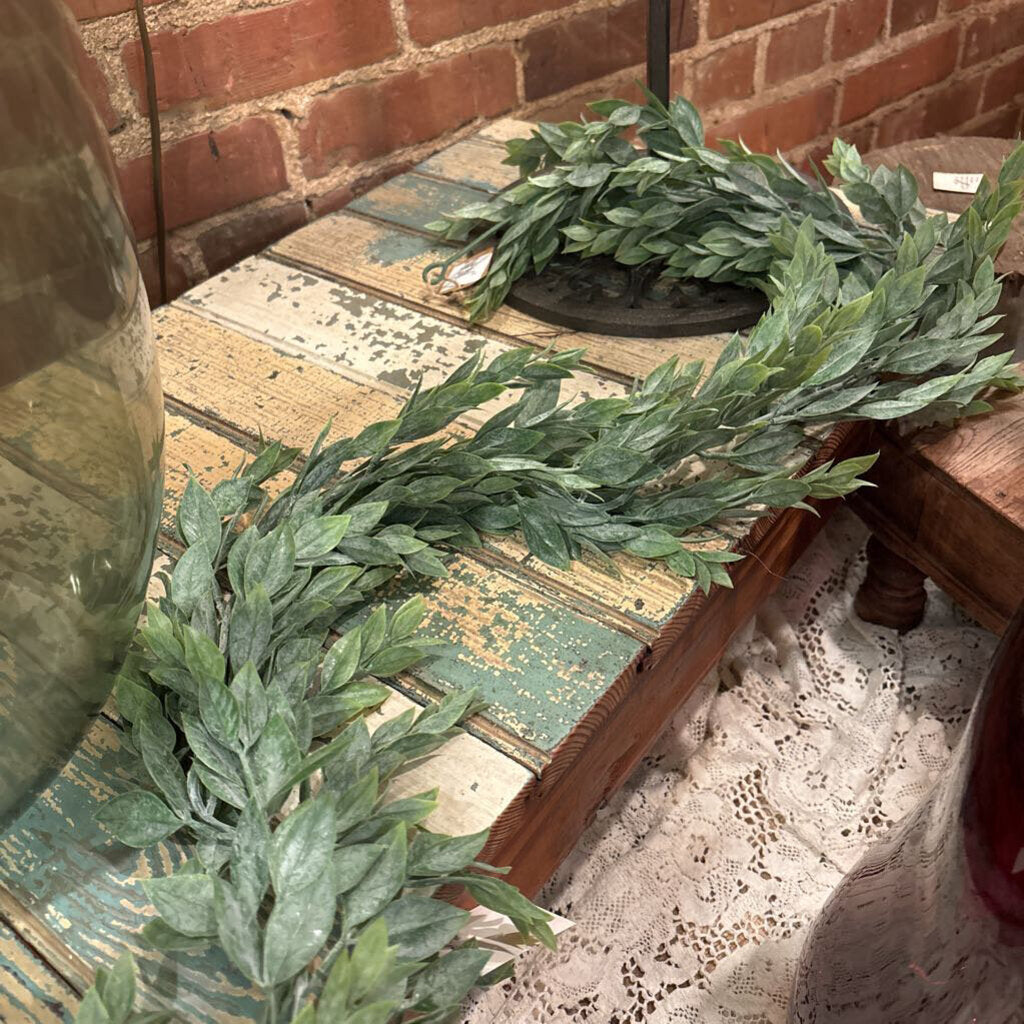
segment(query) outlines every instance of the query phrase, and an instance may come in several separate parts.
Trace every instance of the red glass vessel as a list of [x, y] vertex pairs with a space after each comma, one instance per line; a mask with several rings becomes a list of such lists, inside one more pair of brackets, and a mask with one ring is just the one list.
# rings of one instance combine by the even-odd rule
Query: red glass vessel
[[791, 1024], [1003, 1024], [1024, 1021], [1024, 605], [1009, 626], [946, 775], [905, 822], [872, 847], [831, 896], [809, 934], [796, 975], [789, 1016]]

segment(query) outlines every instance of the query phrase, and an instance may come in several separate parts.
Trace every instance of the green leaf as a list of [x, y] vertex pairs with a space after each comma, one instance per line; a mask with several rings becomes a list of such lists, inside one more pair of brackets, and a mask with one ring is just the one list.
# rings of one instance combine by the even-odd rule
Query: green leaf
[[184, 615], [190, 615], [204, 595], [208, 594], [214, 585], [214, 577], [209, 554], [205, 544], [198, 544], [187, 549], [176, 564], [171, 576], [172, 586], [171, 596], [174, 604]]
[[388, 636], [392, 641], [406, 638], [412, 634], [421, 623], [426, 613], [425, 601], [421, 595], [415, 595], [400, 606], [394, 614], [388, 627]]
[[480, 948], [460, 948], [442, 955], [415, 978], [412, 995], [415, 1006], [420, 1009], [455, 1007], [461, 1003], [473, 987], [477, 985], [490, 958], [490, 951]]
[[221, 517], [210, 495], [203, 488], [191, 474], [177, 511], [177, 522], [179, 534], [186, 545], [205, 546], [207, 560], [212, 562], [219, 548], [221, 540]]
[[266, 805], [279, 791], [282, 784], [299, 766], [302, 756], [295, 739], [280, 714], [272, 714], [251, 755], [253, 777], [261, 802]]
[[518, 502], [521, 526], [530, 552], [545, 562], [561, 569], [568, 569], [571, 565], [564, 533], [555, 519], [539, 500], [523, 499]]
[[352, 679], [359, 664], [362, 636], [361, 628], [355, 626], [331, 646], [323, 660], [321, 693], [331, 693], [340, 689]]
[[431, 956], [450, 942], [469, 917], [468, 912], [439, 900], [411, 895], [406, 895], [388, 904], [380, 916], [386, 925], [389, 941], [398, 946], [399, 957], [416, 960]]
[[238, 704], [230, 689], [221, 682], [205, 681], [201, 684], [199, 704], [200, 717], [213, 738], [226, 746], [231, 747], [238, 738], [241, 725], [241, 716]]
[[133, 1009], [136, 989], [134, 960], [130, 953], [125, 952], [118, 959], [110, 971], [98, 970], [96, 978], [96, 989], [99, 993], [107, 1011], [111, 1024], [124, 1024]]
[[216, 510], [221, 517], [234, 516], [244, 510], [248, 502], [253, 489], [252, 482], [245, 478], [240, 477], [221, 480], [215, 485], [210, 493]]
[[210, 940], [206, 937], [198, 938], [181, 934], [170, 927], [166, 922], [159, 918], [149, 920], [143, 927], [142, 936], [147, 943], [154, 948], [166, 952], [187, 952], [205, 949], [210, 945]]
[[385, 605], [378, 605], [371, 613], [361, 628], [360, 660], [365, 662], [379, 650], [384, 640], [387, 630], [387, 610]]
[[238, 737], [244, 747], [248, 748], [256, 741], [266, 724], [269, 713], [269, 706], [265, 689], [252, 661], [247, 661], [236, 674], [231, 685], [231, 693], [235, 699], [239, 714], [239, 726]]
[[679, 553], [681, 546], [679, 540], [668, 532], [658, 528], [649, 528], [642, 531], [641, 535], [625, 543], [625, 550], [639, 557], [651, 559], [665, 557]]
[[349, 528], [345, 536], [363, 535], [367, 533], [377, 525], [386, 513], [389, 503], [385, 501], [370, 501], [347, 507], [346, 512], [350, 518]]
[[441, 876], [459, 871], [474, 861], [483, 848], [489, 836], [489, 829], [474, 834], [456, 837], [420, 832], [412, 845], [409, 861], [409, 874], [422, 877]]
[[213, 878], [205, 874], [179, 874], [145, 880], [142, 884], [147, 895], [167, 925], [179, 933], [189, 937], [201, 937], [212, 936], [217, 933]]
[[386, 678], [395, 675], [423, 659], [425, 651], [421, 648], [413, 645], [397, 645], [380, 651], [370, 659], [366, 666], [367, 672], [375, 676]]
[[261, 665], [270, 641], [274, 623], [274, 617], [268, 592], [260, 582], [250, 589], [245, 600], [237, 597], [231, 611], [228, 645], [228, 650], [232, 666], [237, 669], [251, 661], [257, 670]]
[[385, 848], [383, 844], [377, 843], [346, 845], [334, 853], [332, 871], [337, 895], [341, 896], [349, 892], [363, 879]]
[[394, 965], [396, 948], [389, 945], [387, 930], [383, 921], [377, 920], [366, 926], [359, 936], [350, 956], [353, 983], [351, 990], [351, 998], [353, 1003], [363, 1003], [377, 996], [383, 996], [388, 993], [379, 991]]
[[225, 676], [226, 663], [223, 655], [215, 643], [206, 635], [186, 625], [182, 630], [186, 665], [196, 684], [201, 685], [207, 683], [223, 684]]
[[444, 578], [448, 576], [448, 570], [443, 561], [429, 550], [425, 550], [411, 554], [405, 558], [405, 563], [408, 569], [414, 573], [432, 578]]
[[384, 851], [370, 869], [357, 888], [348, 894], [344, 902], [345, 920], [349, 928], [354, 928], [382, 911], [402, 888], [406, 877], [407, 859], [406, 825], [400, 822], [391, 829], [384, 842]]
[[190, 816], [190, 807], [186, 789], [185, 775], [177, 759], [168, 747], [164, 745], [163, 738], [154, 732], [147, 716], [142, 719], [137, 727], [143, 761], [151, 778], [161, 792], [170, 807], [182, 822], [187, 821]]
[[183, 821], [173, 813], [161, 799], [151, 792], [140, 790], [133, 790], [113, 797], [98, 810], [96, 817], [119, 841], [130, 847], [145, 848], [162, 841], [182, 827]]
[[333, 800], [327, 795], [300, 804], [274, 832], [269, 863], [272, 882], [277, 894], [304, 888], [325, 873], [329, 873], [335, 837], [335, 815]]
[[550, 949], [556, 949], [555, 937], [546, 922], [552, 917], [534, 905], [514, 887], [500, 879], [482, 875], [467, 876], [466, 885], [471, 895], [480, 904], [507, 916], [525, 937], [535, 936]]
[[262, 806], [254, 800], [249, 800], [245, 805], [232, 838], [231, 863], [231, 879], [239, 903], [248, 913], [255, 914], [262, 902], [270, 882], [269, 860], [272, 837]]
[[566, 179], [569, 184], [579, 188], [589, 188], [602, 185], [608, 178], [615, 166], [607, 163], [596, 163], [598, 164], [580, 165], [573, 169]]
[[192, 753], [204, 764], [219, 774], [241, 785], [241, 779], [238, 773], [239, 762], [237, 756], [227, 747], [215, 739], [200, 718], [184, 711], [181, 716], [183, 730]]
[[221, 946], [233, 964], [250, 980], [259, 983], [263, 983], [263, 953], [264, 937], [255, 916], [255, 912], [239, 897], [232, 885], [222, 879], [215, 879], [215, 908], [218, 938]]
[[325, 870], [307, 887], [299, 889], [289, 889], [277, 894], [274, 906], [266, 924], [263, 976], [266, 985], [277, 985], [288, 981], [304, 968], [324, 947], [334, 922], [336, 903], [331, 872]]
[[249, 554], [260, 540], [259, 531], [253, 526], [249, 526], [246, 530], [237, 536], [228, 550], [227, 565], [228, 576], [231, 589], [234, 594], [243, 594], [245, 583], [245, 564]]
[[75, 1020], [75, 1024], [112, 1024], [110, 1016], [97, 989], [91, 987], [86, 993], [80, 1005]]
[[[296, 541], [291, 525], [287, 522], [249, 546], [244, 561], [244, 593], [248, 597], [255, 586], [261, 585], [269, 596], [277, 594], [289, 580], [294, 569], [296, 558]], [[236, 587], [236, 594], [241, 594], [243, 589]]]
[[300, 562], [312, 560], [331, 552], [345, 536], [350, 523], [350, 517], [346, 515], [336, 515], [334, 516], [324, 516], [306, 523], [299, 527], [294, 538], [296, 560]]

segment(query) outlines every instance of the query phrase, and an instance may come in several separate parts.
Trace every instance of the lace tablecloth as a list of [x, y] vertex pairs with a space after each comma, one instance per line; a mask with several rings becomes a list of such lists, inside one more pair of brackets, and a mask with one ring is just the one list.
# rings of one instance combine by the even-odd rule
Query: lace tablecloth
[[603, 810], [538, 901], [577, 922], [556, 954], [531, 954], [520, 963], [517, 979], [482, 994], [466, 1015], [467, 1024], [627, 1024], [631, 1022], [705, 1024], [773, 1024], [784, 1021], [791, 977], [808, 924], [863, 848], [916, 805], [946, 764], [995, 648], [995, 640], [932, 588], [924, 625], [904, 636], [862, 622], [852, 610], [852, 598], [863, 575], [865, 531], [850, 512], [837, 514], [745, 635], [736, 638], [717, 670], [708, 677], [628, 783]]

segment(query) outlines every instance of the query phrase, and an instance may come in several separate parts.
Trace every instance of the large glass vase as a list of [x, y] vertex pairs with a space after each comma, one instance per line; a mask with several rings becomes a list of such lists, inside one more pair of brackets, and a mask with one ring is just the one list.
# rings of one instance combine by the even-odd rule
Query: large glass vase
[[0, 58], [0, 829], [12, 819], [64, 763], [105, 700], [137, 620], [150, 573], [161, 500], [163, 420], [161, 394], [146, 298], [119, 196], [107, 139], [80, 81], [81, 44], [62, 0], [4, 0]]

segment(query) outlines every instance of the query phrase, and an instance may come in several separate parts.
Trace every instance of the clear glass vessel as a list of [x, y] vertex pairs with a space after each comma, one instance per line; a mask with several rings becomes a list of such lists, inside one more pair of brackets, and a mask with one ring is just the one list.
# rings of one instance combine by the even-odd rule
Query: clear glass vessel
[[131, 637], [150, 574], [161, 501], [163, 421], [161, 393], [146, 297], [118, 191], [106, 134], [96, 117], [78, 76], [81, 48], [76, 27], [61, 0], [2, 0], [3, 34], [0, 44], [0, 829], [7, 824], [62, 766], [105, 699]]
[[791, 1024], [1015, 1024], [1024, 1023], [1024, 605], [1008, 630], [948, 770], [919, 809], [872, 847], [831, 896], [809, 934], [796, 975], [789, 1017]]

